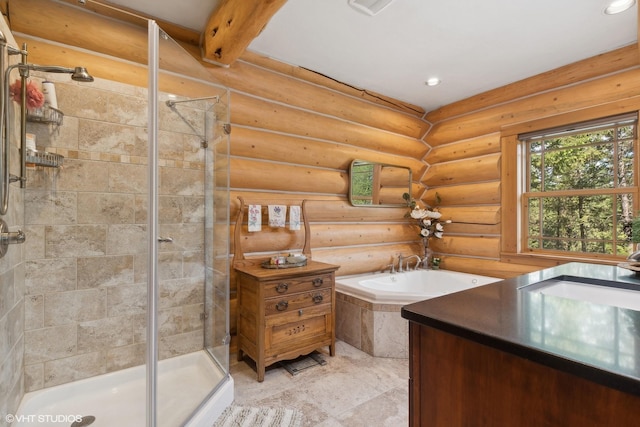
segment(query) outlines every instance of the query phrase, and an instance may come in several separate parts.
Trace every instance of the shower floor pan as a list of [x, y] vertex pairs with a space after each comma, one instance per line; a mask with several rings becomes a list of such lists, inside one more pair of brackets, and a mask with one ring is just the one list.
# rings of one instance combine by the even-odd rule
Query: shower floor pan
[[[28, 393], [24, 396], [12, 427], [38, 426], [43, 427], [66, 427], [72, 424], [95, 427], [138, 427], [146, 425], [146, 367], [143, 365]], [[197, 352], [160, 361], [158, 371], [157, 426], [172, 427], [182, 426], [186, 419], [220, 382], [224, 377], [224, 373], [215, 365], [204, 351]], [[230, 388], [225, 384], [209, 401], [216, 400], [214, 409], [207, 405], [209, 414], [198, 413], [189, 425], [198, 426], [203, 424], [193, 420], [200, 419], [210, 423], [233, 401], [233, 382], [229, 377]], [[81, 422], [80, 417], [95, 417], [95, 421], [88, 424]], [[218, 396], [221, 392], [226, 396]]]

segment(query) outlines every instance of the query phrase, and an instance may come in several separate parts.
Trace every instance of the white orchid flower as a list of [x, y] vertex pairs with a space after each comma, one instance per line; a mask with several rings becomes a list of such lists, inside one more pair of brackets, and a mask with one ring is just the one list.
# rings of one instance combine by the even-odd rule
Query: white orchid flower
[[443, 215], [439, 212], [435, 211], [427, 211], [426, 216], [430, 218], [437, 219], [438, 219]]
[[422, 229], [420, 232], [421, 236], [424, 237], [429, 237], [430, 233], [431, 232], [427, 229]]
[[422, 223], [427, 227], [431, 226], [432, 223], [430, 219], [426, 219], [426, 218], [422, 220]]
[[436, 226], [436, 230], [442, 232], [444, 229], [445, 228], [441, 225], [443, 224], [437, 223]]
[[441, 239], [443, 236], [443, 232], [436, 231], [434, 234], [435, 237]]
[[421, 209], [416, 207], [411, 211], [410, 216], [414, 219], [421, 219], [425, 216], [427, 212], [425, 209]]

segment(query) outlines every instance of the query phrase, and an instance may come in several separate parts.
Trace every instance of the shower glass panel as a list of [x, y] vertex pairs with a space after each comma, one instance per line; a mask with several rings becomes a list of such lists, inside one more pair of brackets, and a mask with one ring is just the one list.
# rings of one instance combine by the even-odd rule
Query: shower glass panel
[[[158, 284], [158, 357], [160, 361], [157, 400], [158, 425], [180, 425], [227, 380], [229, 373], [229, 276], [229, 194], [228, 190], [229, 162], [229, 106], [228, 91], [223, 87], [211, 83], [212, 76], [205, 67], [160, 29], [159, 41], [158, 106]], [[182, 378], [177, 384], [163, 381], [163, 361], [185, 356], [196, 360], [195, 364], [172, 370], [172, 375]], [[179, 416], [170, 412], [177, 400], [186, 411]], [[172, 424], [164, 424], [168, 418], [175, 419]]]

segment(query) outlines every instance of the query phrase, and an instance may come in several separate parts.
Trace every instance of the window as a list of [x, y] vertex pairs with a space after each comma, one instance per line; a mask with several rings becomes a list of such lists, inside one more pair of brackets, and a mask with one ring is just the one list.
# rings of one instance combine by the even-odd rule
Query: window
[[522, 231], [520, 244], [523, 251], [546, 253], [553, 252], [607, 256], [627, 256], [631, 249], [631, 221], [637, 210], [637, 173], [638, 167], [635, 153], [637, 149], [637, 114], [615, 117], [519, 135], [518, 139], [522, 156], [521, 176], [520, 218]]

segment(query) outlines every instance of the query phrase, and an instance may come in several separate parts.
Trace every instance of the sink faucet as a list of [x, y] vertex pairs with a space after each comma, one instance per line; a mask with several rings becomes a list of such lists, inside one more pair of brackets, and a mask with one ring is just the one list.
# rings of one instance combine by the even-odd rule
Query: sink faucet
[[417, 260], [415, 266], [414, 265], [414, 270], [416, 270], [422, 262], [421, 258], [417, 255], [413, 254], [405, 258], [405, 262], [406, 270], [409, 270], [409, 261], [413, 258], [415, 258]]

